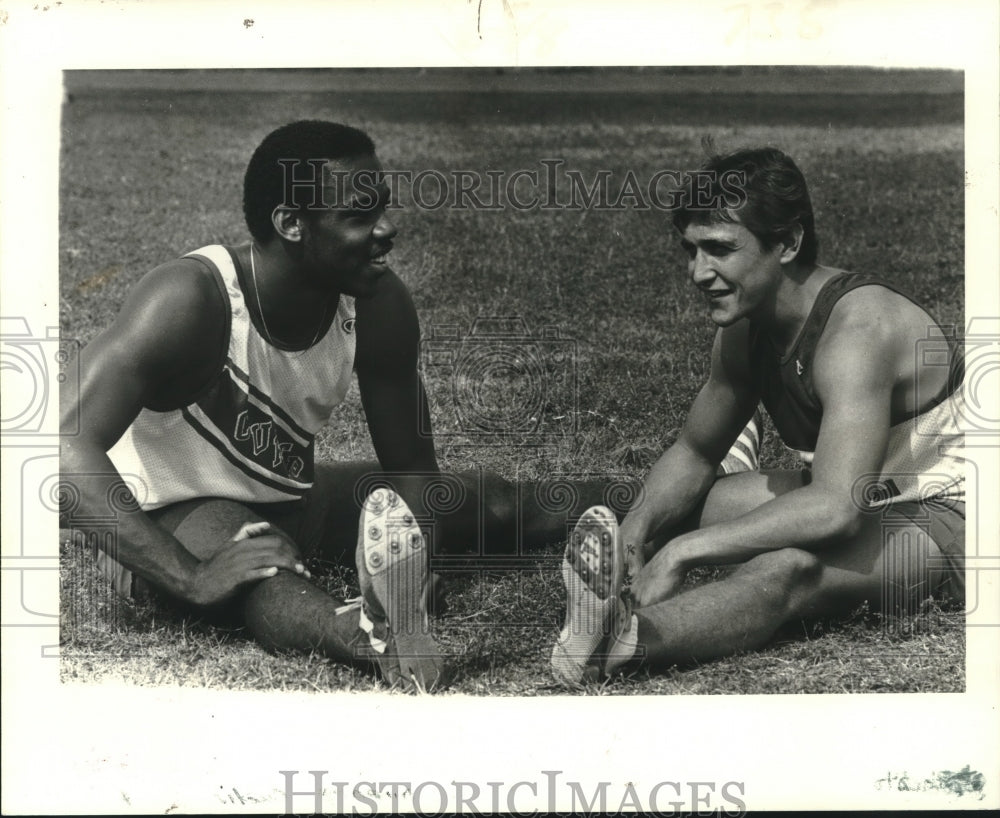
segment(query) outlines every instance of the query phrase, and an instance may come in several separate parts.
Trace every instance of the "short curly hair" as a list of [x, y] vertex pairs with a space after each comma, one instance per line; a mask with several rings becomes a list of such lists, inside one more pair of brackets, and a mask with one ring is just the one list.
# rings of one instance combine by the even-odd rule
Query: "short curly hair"
[[[806, 265], [815, 264], [819, 252], [812, 206], [804, 176], [793, 160], [776, 147], [745, 148], [728, 154], [711, 156], [701, 168], [700, 178], [712, 179], [713, 190], [705, 191], [718, 206], [707, 210], [693, 206], [691, 196], [685, 197], [682, 205], [673, 210], [672, 219], [675, 226], [682, 233], [691, 222], [739, 222], [757, 237], [766, 249], [772, 248], [787, 235], [796, 223], [802, 226], [803, 236], [797, 260]], [[732, 190], [725, 187], [727, 177], [732, 187], [734, 178], [740, 178], [739, 187], [745, 195], [743, 203], [737, 207], [727, 207], [726, 203], [732, 199]]]
[[[252, 155], [244, 177], [243, 207], [246, 224], [252, 236], [259, 241], [266, 241], [275, 234], [271, 219], [274, 209], [283, 204], [300, 207], [304, 201], [315, 202], [321, 200], [322, 177], [304, 163], [374, 155], [375, 147], [370, 137], [361, 130], [333, 122], [314, 120], [303, 120], [286, 124], [267, 135]], [[291, 167], [297, 178], [309, 178], [309, 173], [314, 173], [315, 185], [311, 194], [308, 185], [298, 184], [292, 189], [292, 202], [285, 201], [286, 181], [286, 170]]]

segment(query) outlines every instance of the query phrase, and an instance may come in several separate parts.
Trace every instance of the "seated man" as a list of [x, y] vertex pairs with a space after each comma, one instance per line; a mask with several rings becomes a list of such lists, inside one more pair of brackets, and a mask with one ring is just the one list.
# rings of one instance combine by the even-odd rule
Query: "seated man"
[[[134, 286], [114, 323], [80, 352], [80, 382], [60, 395], [67, 429], [78, 416], [79, 433], [65, 436], [60, 465], [69, 503], [61, 521], [102, 549], [97, 560], [123, 595], [150, 585], [188, 607], [236, 611], [255, 638], [268, 648], [316, 651], [343, 662], [377, 665], [388, 680], [431, 687], [441, 679], [442, 657], [427, 627], [425, 601], [429, 548], [498, 551], [564, 538], [567, 516], [548, 513], [527, 493], [493, 475], [439, 476], [433, 441], [420, 430], [427, 403], [418, 371], [419, 324], [409, 291], [386, 263], [397, 231], [387, 217], [388, 191], [371, 139], [361, 131], [335, 123], [304, 121], [281, 127], [265, 138], [249, 162], [244, 185], [244, 212], [252, 240], [236, 247], [207, 246], [155, 268]], [[347, 391], [354, 371], [378, 463], [314, 463], [314, 438]], [[310, 583], [303, 559], [318, 555], [335, 562], [355, 553], [364, 604], [346, 605]], [[115, 541], [96, 543], [87, 522], [105, 515], [114, 496]], [[446, 479], [456, 507], [445, 509], [433, 505]], [[598, 503], [600, 486], [580, 487], [583, 497]], [[481, 478], [489, 490], [477, 497]]]
[[[703, 169], [714, 173], [713, 209], [676, 209], [673, 220], [689, 258], [689, 273], [717, 326], [709, 378], [693, 403], [679, 438], [649, 471], [643, 496], [617, 528], [613, 515], [598, 507], [585, 515], [567, 547], [563, 571], [568, 593], [567, 623], [551, 655], [554, 675], [570, 684], [600, 676], [641, 660], [657, 667], [703, 661], [764, 646], [784, 623], [804, 617], [848, 615], [863, 602], [885, 612], [935, 596], [964, 600], [964, 465], [957, 419], [961, 414], [962, 356], [953, 338], [919, 305], [889, 281], [818, 264], [813, 215], [805, 181], [793, 161], [776, 149], [765, 148], [712, 158]], [[750, 471], [717, 477], [717, 466], [761, 401], [785, 444], [800, 452], [807, 466], [801, 470]], [[680, 592], [687, 571], [700, 565], [737, 565], [726, 578]], [[733, 200], [734, 179], [741, 180], [742, 195]]]

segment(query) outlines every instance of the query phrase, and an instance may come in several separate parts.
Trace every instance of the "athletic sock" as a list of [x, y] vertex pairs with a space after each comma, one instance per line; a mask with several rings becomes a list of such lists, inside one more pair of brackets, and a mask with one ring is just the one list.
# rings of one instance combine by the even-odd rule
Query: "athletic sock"
[[631, 614], [628, 627], [620, 633], [615, 635], [611, 640], [604, 668], [605, 675], [610, 676], [636, 656], [638, 644], [638, 619], [635, 614]]
[[724, 475], [757, 470], [759, 466], [759, 455], [762, 436], [763, 422], [762, 416], [758, 408], [729, 451], [719, 466], [718, 473]]
[[358, 627], [367, 636], [370, 648], [377, 654], [383, 654], [387, 648], [388, 629], [384, 621], [380, 622], [378, 627], [368, 616], [363, 603], [363, 597], [360, 596], [345, 600], [345, 603], [337, 608], [333, 613], [337, 616], [357, 611], [359, 616]]

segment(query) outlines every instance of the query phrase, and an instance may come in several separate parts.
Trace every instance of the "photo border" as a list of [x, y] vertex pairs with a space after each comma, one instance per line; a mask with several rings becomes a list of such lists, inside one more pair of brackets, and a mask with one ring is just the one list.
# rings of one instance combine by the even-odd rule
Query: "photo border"
[[[959, 694], [500, 699], [428, 698], [377, 695], [257, 693], [59, 683], [57, 662], [42, 655], [59, 641], [55, 625], [3, 623], [3, 812], [283, 812], [283, 770], [329, 770], [331, 781], [545, 781], [546, 770], [583, 782], [742, 781], [749, 809], [976, 808], [997, 804], [998, 723], [997, 602], [995, 593], [967, 624], [967, 692]], [[997, 189], [998, 16], [992, 3], [827, 4], [822, 2], [673, 4], [617, 3], [537, 4], [515, 0], [416, 3], [388, 0], [337, 5], [132, 2], [3, 3], [0, 7], [0, 133], [2, 137], [0, 251], [3, 315], [24, 316], [33, 333], [57, 326], [59, 120], [63, 69], [95, 68], [434, 66], [819, 64], [957, 68], [966, 75], [966, 322], [998, 320]], [[876, 783], [903, 772], [918, 780], [964, 764], [987, 775], [986, 801], [936, 791], [881, 788]], [[50, 570], [58, 554], [22, 557], [10, 547], [22, 537], [9, 490], [3, 497], [4, 580], [28, 570]], [[43, 431], [26, 446], [3, 443], [3, 481], [8, 488], [26, 458], [52, 455], [59, 438]], [[981, 486], [1000, 486], [999, 438], [987, 435], [968, 446]], [[998, 504], [971, 499], [979, 518], [978, 544], [997, 550]], [[37, 528], [56, 549], [56, 516], [48, 514]], [[524, 809], [549, 807], [541, 789], [534, 803], [527, 790], [516, 802]], [[979, 590], [997, 590], [997, 576], [984, 571]], [[468, 752], [476, 736], [484, 750]]]

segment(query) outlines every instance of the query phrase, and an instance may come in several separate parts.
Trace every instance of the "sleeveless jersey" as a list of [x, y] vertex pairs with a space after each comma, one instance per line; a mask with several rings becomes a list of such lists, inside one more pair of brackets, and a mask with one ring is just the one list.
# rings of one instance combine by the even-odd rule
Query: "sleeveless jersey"
[[227, 298], [230, 330], [225, 362], [211, 383], [187, 407], [163, 412], [144, 408], [108, 454], [118, 470], [132, 482], [139, 478], [134, 492], [143, 510], [200, 497], [220, 497], [242, 502], [277, 502], [300, 499], [313, 483], [314, 436], [325, 425], [333, 408], [343, 400], [351, 381], [355, 351], [355, 299], [341, 294], [335, 316], [323, 336], [305, 351], [284, 351], [270, 344], [256, 328], [248, 310], [233, 258], [225, 246], [208, 246], [184, 256], [208, 266]]
[[[858, 497], [873, 509], [897, 501], [964, 500], [964, 436], [958, 421], [964, 414], [962, 385], [965, 361], [953, 336], [944, 335], [918, 341], [915, 352], [922, 361], [949, 367], [949, 376], [944, 388], [929, 402], [918, 399], [925, 404], [919, 412], [892, 416], [887, 452], [879, 475], [865, 475], [858, 486]], [[815, 393], [812, 376], [814, 352], [836, 302], [845, 294], [862, 286], [883, 286], [920, 306], [912, 297], [891, 283], [874, 276], [844, 272], [824, 284], [795, 343], [784, 356], [779, 355], [768, 337], [751, 323], [749, 334], [750, 366], [762, 400], [784, 444], [798, 453], [805, 463], [811, 463], [822, 418], [822, 406]]]

